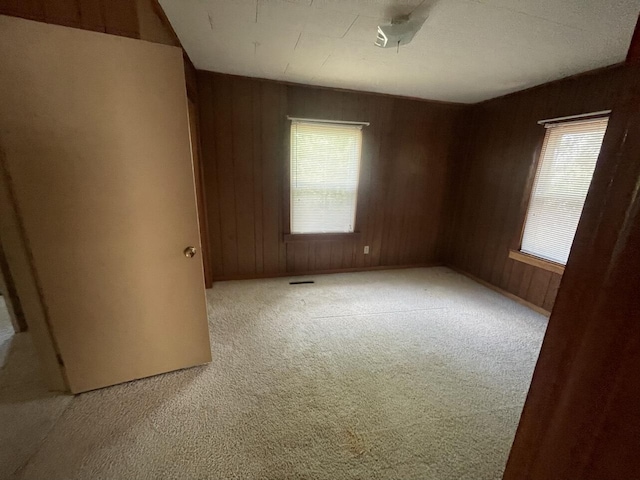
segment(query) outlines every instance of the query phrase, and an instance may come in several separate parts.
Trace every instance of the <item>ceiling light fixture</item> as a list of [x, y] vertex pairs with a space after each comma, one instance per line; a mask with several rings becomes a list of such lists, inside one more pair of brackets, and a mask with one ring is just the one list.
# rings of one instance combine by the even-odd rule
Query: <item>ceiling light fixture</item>
[[421, 19], [418, 21], [411, 20], [408, 16], [393, 18], [390, 25], [378, 25], [378, 31], [375, 45], [381, 48], [395, 48], [409, 43], [420, 29], [426, 19]]
[[410, 13], [390, 15], [391, 19], [390, 24], [378, 25], [375, 45], [381, 48], [395, 48], [399, 49], [399, 46], [409, 44], [426, 21], [429, 15], [429, 11], [435, 4], [435, 0], [424, 1]]

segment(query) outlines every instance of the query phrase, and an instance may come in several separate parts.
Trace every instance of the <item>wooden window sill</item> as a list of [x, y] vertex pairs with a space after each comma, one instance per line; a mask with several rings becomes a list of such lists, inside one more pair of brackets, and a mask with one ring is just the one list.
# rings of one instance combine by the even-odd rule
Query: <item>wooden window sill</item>
[[509, 258], [514, 260], [534, 266], [555, 273], [562, 275], [564, 273], [565, 267], [564, 265], [521, 252], [516, 250], [509, 250]]
[[307, 234], [284, 234], [284, 243], [303, 242], [332, 241], [360, 241], [361, 235], [358, 231], [353, 233], [329, 233]]

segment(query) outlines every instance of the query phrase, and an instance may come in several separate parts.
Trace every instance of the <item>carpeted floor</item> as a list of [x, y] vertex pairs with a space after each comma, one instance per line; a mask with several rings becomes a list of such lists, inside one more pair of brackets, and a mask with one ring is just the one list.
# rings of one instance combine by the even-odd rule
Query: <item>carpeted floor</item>
[[0, 478], [45, 479], [203, 478], [224, 479], [461, 479], [476, 480], [501, 478], [545, 328], [546, 318], [444, 267], [316, 276], [315, 284], [288, 285], [290, 278], [218, 283], [208, 293], [210, 328], [214, 361], [208, 365], [71, 397], [48, 394], [39, 383], [36, 359], [27, 333], [3, 341], [4, 365], [0, 373]]

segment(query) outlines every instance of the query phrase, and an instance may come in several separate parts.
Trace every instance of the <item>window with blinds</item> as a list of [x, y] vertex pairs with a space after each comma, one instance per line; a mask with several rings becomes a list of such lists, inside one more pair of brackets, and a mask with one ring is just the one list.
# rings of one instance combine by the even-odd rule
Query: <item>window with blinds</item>
[[521, 245], [521, 252], [561, 264], [566, 264], [601, 147], [609, 118], [595, 119], [548, 125], [528, 208]]
[[354, 232], [360, 163], [362, 136], [361, 125], [354, 125], [300, 121], [293, 119], [291, 127], [290, 189], [291, 233], [296, 234], [327, 233], [345, 233]]

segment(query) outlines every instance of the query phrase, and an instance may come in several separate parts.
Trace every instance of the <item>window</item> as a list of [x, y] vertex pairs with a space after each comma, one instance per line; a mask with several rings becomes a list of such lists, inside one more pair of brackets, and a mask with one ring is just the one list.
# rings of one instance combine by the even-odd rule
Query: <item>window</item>
[[354, 232], [360, 163], [362, 136], [362, 125], [358, 125], [292, 120], [291, 131], [290, 186], [291, 234], [344, 233]]
[[521, 252], [553, 262], [561, 264], [566, 264], [598, 157], [608, 122], [607, 118], [594, 119], [547, 125], [547, 130], [528, 207], [521, 245]]

